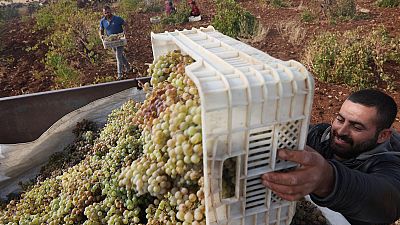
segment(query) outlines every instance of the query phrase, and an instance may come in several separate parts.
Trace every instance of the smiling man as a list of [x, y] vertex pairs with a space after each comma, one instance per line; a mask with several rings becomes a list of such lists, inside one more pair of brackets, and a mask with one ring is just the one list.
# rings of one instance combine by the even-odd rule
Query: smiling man
[[304, 196], [310, 194], [312, 200], [318, 205], [327, 207], [344, 215], [349, 222], [353, 225], [391, 224], [400, 217], [400, 135], [391, 128], [397, 114], [397, 105], [391, 97], [377, 90], [361, 90], [350, 95], [331, 124], [319, 124], [310, 128], [307, 139], [307, 145], [305, 151], [287, 150], [279, 150], [278, 154], [281, 159], [297, 162], [300, 166], [294, 170], [286, 173], [272, 172], [262, 175], [263, 184], [285, 200], [298, 200]]

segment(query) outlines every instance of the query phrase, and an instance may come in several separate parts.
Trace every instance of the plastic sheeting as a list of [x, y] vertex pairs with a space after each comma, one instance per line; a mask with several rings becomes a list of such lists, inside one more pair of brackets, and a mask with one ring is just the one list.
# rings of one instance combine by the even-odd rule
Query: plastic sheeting
[[327, 220], [330, 225], [351, 225], [342, 214], [339, 213], [329, 209], [329, 208], [319, 206], [314, 203], [311, 199], [309, 195], [308, 195], [304, 198], [308, 201], [315, 205], [320, 210], [322, 214]]
[[20, 188], [18, 184], [21, 181], [27, 180], [35, 177], [43, 164], [47, 162], [48, 158], [54, 153], [62, 150], [73, 141], [75, 137], [72, 131], [76, 126], [77, 123], [85, 119], [95, 122], [99, 127], [104, 125], [107, 119], [107, 115], [113, 110], [117, 108], [130, 99], [143, 102], [145, 98], [145, 93], [135, 88], [131, 88], [118, 93], [92, 102], [78, 109], [67, 114], [55, 123], [36, 140], [31, 142], [14, 144], [0, 144], [0, 197], [5, 198], [8, 194], [16, 191]]

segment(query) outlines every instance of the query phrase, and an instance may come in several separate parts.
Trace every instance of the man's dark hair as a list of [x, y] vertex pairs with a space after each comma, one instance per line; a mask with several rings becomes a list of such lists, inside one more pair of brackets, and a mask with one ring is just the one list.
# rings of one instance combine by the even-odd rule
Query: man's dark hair
[[111, 10], [110, 6], [106, 5], [104, 7], [103, 5], [103, 10]]
[[397, 105], [392, 97], [378, 90], [370, 89], [365, 89], [352, 93], [348, 98], [351, 102], [360, 104], [369, 107], [375, 107], [377, 110], [377, 130], [378, 132], [384, 129], [391, 127], [396, 117], [397, 113]]

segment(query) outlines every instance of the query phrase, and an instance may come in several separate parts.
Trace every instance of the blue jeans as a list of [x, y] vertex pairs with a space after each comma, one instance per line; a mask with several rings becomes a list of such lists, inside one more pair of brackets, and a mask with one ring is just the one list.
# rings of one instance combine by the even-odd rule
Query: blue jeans
[[125, 56], [124, 51], [124, 47], [122, 46], [120, 46], [112, 49], [116, 53], [117, 67], [118, 78], [122, 78], [122, 70], [124, 66], [127, 72], [128, 71], [130, 70], [130, 66]]

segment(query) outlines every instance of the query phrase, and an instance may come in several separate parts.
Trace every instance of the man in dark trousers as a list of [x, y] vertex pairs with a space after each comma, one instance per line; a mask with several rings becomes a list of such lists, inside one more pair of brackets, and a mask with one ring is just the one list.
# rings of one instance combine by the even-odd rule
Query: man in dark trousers
[[[103, 16], [100, 22], [100, 28], [99, 35], [102, 40], [104, 35], [110, 36], [109, 35], [122, 33], [126, 31], [127, 25], [125, 21], [120, 17], [112, 14], [111, 9], [109, 6], [104, 6], [103, 9]], [[122, 79], [122, 71], [123, 67], [125, 67], [125, 71], [128, 72], [132, 69], [131, 68], [125, 56], [124, 51], [124, 46], [118, 46], [120, 47], [113, 48], [113, 50], [116, 54], [118, 79]]]
[[342, 214], [353, 225], [366, 225], [391, 224], [400, 217], [400, 135], [391, 128], [397, 114], [397, 106], [393, 98], [377, 90], [362, 90], [351, 94], [343, 104], [339, 112], [331, 124], [319, 124], [311, 127], [308, 134], [306, 149], [302, 151], [285, 149], [279, 150], [278, 155], [281, 159], [295, 162], [300, 165], [294, 170], [286, 173], [272, 172], [267, 173], [262, 176], [262, 183], [282, 198], [288, 200], [298, 200], [304, 196], [310, 194], [311, 199], [320, 206], [327, 207]]

